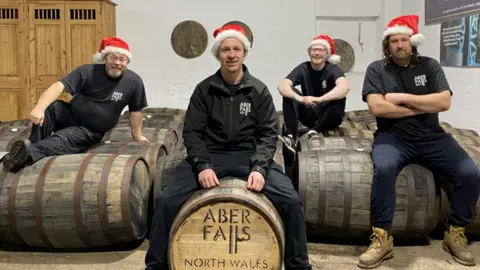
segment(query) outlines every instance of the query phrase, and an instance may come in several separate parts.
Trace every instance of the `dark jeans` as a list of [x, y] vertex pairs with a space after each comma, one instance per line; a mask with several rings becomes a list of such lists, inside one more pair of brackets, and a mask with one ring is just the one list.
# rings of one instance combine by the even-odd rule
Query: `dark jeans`
[[49, 156], [80, 153], [102, 140], [103, 135], [78, 125], [73, 119], [70, 109], [70, 104], [61, 100], [57, 100], [50, 105], [45, 111], [43, 126], [36, 125], [32, 125], [32, 130], [29, 139], [31, 143], [29, 150], [33, 163], [45, 157]]
[[376, 132], [372, 147], [372, 156], [374, 173], [373, 177], [371, 205], [371, 214], [373, 226], [381, 228], [391, 232], [391, 226], [394, 215], [396, 196], [395, 184], [398, 173], [409, 163], [414, 163], [424, 166], [433, 172], [441, 174], [455, 186], [452, 196], [450, 215], [447, 224], [464, 227], [470, 223], [475, 213], [476, 204], [479, 197], [480, 181], [480, 170], [474, 162], [450, 134], [446, 133], [434, 139], [426, 141], [406, 141], [386, 132]]
[[[279, 165], [273, 163], [262, 192], [274, 205], [283, 220], [285, 232], [285, 257], [284, 261], [286, 270], [295, 269], [312, 269], [308, 259], [306, 233], [302, 204], [288, 177], [282, 173]], [[146, 269], [150, 270], [157, 269], [168, 269], [168, 259], [167, 255], [169, 240], [169, 231], [176, 215], [183, 204], [193, 192], [202, 188], [198, 181], [198, 176], [193, 173], [191, 165], [185, 160], [177, 166], [175, 171], [174, 182], [167, 186], [160, 196], [155, 201], [155, 210], [150, 231], [150, 245], [145, 258]], [[250, 170], [250, 159], [251, 153], [211, 153], [211, 158], [217, 178], [229, 176], [237, 177], [247, 180]]]
[[[318, 104], [316, 107], [311, 108], [307, 107], [292, 99], [284, 97], [282, 107], [283, 107], [284, 119], [286, 129], [284, 135], [290, 134], [296, 139], [298, 123], [299, 120], [303, 125], [320, 133], [337, 128], [342, 123], [345, 112], [345, 100], [336, 100]], [[297, 94], [301, 94], [298, 90], [294, 89]]]

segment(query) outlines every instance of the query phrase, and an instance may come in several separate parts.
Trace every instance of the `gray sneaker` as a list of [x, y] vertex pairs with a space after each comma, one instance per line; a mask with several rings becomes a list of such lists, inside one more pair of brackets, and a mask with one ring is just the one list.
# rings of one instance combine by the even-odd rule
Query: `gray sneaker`
[[278, 135], [278, 138], [283, 141], [284, 145], [288, 148], [287, 149], [294, 153], [296, 152], [296, 143], [292, 135], [290, 133], [289, 135], [283, 136]]

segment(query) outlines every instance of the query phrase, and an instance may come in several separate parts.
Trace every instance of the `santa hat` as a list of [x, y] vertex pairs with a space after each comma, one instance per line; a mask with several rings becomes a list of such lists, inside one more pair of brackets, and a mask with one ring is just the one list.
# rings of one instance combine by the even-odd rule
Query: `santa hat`
[[322, 45], [326, 48], [328, 55], [328, 56], [327, 60], [332, 63], [336, 64], [340, 63], [341, 57], [341, 56], [336, 54], [336, 51], [334, 42], [329, 35], [319, 35], [313, 39], [310, 44], [307, 51], [309, 51], [312, 46], [315, 45]]
[[123, 40], [119, 38], [115, 37], [108, 37], [103, 39], [100, 45], [98, 52], [96, 52], [93, 56], [93, 62], [96, 63], [104, 63], [105, 61], [104, 59], [106, 54], [111, 53], [116, 53], [123, 54], [129, 58], [129, 61], [132, 57], [132, 55], [130, 51], [129, 45]]
[[211, 51], [216, 58], [219, 52], [219, 48], [222, 42], [227, 38], [236, 38], [242, 42], [246, 53], [250, 51], [251, 44], [247, 37], [245, 30], [239, 25], [233, 24], [229, 24], [215, 30], [213, 34], [214, 42], [211, 48]]
[[426, 38], [421, 34], [418, 31], [419, 16], [415, 15], [405, 15], [392, 19], [385, 29], [384, 34], [384, 38], [390, 35], [401, 34], [406, 34], [410, 36], [410, 41], [412, 46], [416, 47], [422, 45]]

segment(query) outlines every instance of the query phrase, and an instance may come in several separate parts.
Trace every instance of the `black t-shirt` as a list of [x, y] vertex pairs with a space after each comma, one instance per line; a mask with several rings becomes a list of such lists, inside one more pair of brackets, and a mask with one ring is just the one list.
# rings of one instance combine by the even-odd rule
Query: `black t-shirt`
[[[386, 66], [384, 60], [379, 60], [372, 63], [368, 66], [365, 77], [362, 94], [362, 99], [365, 103], [368, 94], [375, 93], [385, 94], [390, 93], [406, 93], [418, 95], [422, 95], [447, 91], [451, 93], [449, 85], [444, 73], [439, 63], [434, 59], [427, 57], [420, 57], [419, 64], [415, 67], [400, 67], [395, 65], [391, 67]], [[386, 131], [392, 132], [398, 136], [410, 140], [422, 140], [444, 132], [439, 123], [438, 113], [427, 113], [414, 116], [395, 119], [387, 118], [377, 117], [377, 129], [379, 132]]]
[[123, 109], [128, 105], [130, 111], [138, 111], [148, 106], [143, 82], [139, 75], [132, 71], [127, 69], [120, 78], [112, 78], [106, 75], [105, 64], [86, 64], [77, 68], [67, 75], [60, 79], [66, 89], [73, 97], [70, 103], [73, 117], [78, 124], [100, 133], [105, 133], [115, 126]]
[[[341, 77], [345, 77], [344, 72], [336, 65], [326, 61], [324, 68], [321, 70], [314, 70], [311, 65], [311, 61], [307, 61], [300, 64], [296, 67], [288, 74], [286, 78], [292, 81], [294, 86], [300, 85], [302, 90], [302, 96], [312, 96], [319, 97], [332, 90], [336, 85], [336, 80]], [[343, 101], [347, 100], [344, 97]]]

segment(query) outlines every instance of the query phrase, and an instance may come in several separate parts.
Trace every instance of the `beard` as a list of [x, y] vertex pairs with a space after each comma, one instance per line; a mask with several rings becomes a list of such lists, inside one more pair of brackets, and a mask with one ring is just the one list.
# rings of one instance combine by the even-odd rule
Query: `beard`
[[113, 78], [117, 78], [121, 76], [125, 70], [125, 68], [113, 68], [107, 65], [106, 66], [106, 72], [109, 77]]

